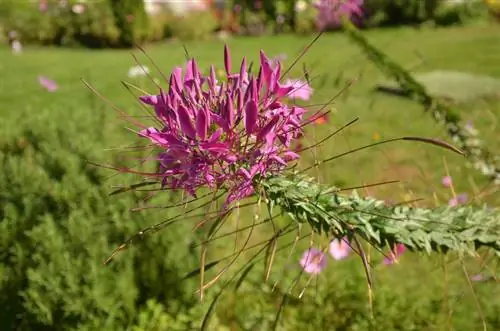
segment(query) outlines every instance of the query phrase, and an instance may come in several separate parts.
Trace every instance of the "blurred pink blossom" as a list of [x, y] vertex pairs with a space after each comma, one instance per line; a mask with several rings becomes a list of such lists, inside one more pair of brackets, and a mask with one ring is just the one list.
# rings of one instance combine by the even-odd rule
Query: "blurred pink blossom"
[[46, 89], [50, 92], [55, 92], [58, 88], [58, 86], [56, 82], [52, 80], [51, 80], [44, 76], [39, 76], [38, 78], [40, 85]]
[[317, 274], [321, 272], [326, 266], [327, 261], [326, 256], [323, 252], [319, 250], [314, 248], [310, 248], [304, 252], [300, 261], [300, 264], [303, 268], [306, 273], [313, 274]]
[[293, 88], [287, 95], [291, 98], [297, 99], [308, 100], [310, 99], [313, 92], [313, 90], [309, 85], [307, 82], [297, 79], [289, 79], [283, 83], [285, 86], [289, 86]]
[[449, 188], [451, 187], [453, 183], [452, 180], [451, 176], [446, 176], [444, 177], [443, 177], [441, 182], [444, 187]]
[[406, 248], [404, 244], [396, 244], [393, 249], [389, 252], [389, 256], [386, 256], [384, 259], [383, 263], [386, 265], [391, 265], [398, 262], [399, 257], [405, 252]]
[[342, 238], [341, 240], [337, 239], [334, 240], [330, 242], [329, 247], [329, 251], [331, 256], [336, 260], [341, 260], [347, 257], [351, 251], [351, 247], [347, 238]]
[[466, 193], [463, 193], [459, 194], [455, 197], [449, 200], [449, 206], [454, 207], [455, 207], [458, 205], [467, 203], [468, 199], [468, 194]]

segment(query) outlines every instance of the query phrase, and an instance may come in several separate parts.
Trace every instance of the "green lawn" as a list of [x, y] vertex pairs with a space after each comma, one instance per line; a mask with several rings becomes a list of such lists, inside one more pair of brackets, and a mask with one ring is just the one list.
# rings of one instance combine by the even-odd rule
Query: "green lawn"
[[[73, 131], [75, 139], [80, 144], [88, 142], [88, 149], [124, 146], [133, 141], [134, 134], [124, 129], [126, 125], [111, 108], [87, 89], [80, 79], [84, 78], [104, 96], [120, 108], [134, 115], [143, 114], [133, 96], [120, 84], [121, 80], [129, 81], [151, 92], [153, 84], [147, 81], [133, 81], [127, 77], [127, 70], [136, 63], [129, 51], [110, 50], [100, 51], [27, 47], [21, 56], [13, 56], [7, 48], [0, 49], [0, 130], [5, 133], [0, 141], [9, 139], [23, 130], [39, 123], [47, 123], [47, 131], [58, 127]], [[373, 142], [376, 135], [383, 139], [401, 136], [419, 136], [449, 140], [443, 127], [437, 125], [421, 107], [408, 100], [373, 92], [373, 87], [385, 77], [341, 34], [330, 34], [322, 37], [290, 72], [290, 77], [302, 77], [302, 63], [306, 63], [315, 89], [314, 98], [309, 104], [322, 104], [339, 92], [350, 79], [359, 78], [349, 91], [335, 100], [328, 123], [309, 127], [307, 142], [313, 142], [357, 117], [357, 123], [318, 148], [315, 155], [305, 154], [300, 164], [307, 165], [313, 161]], [[421, 205], [446, 204], [452, 195], [441, 186], [440, 180], [446, 174], [445, 163], [454, 179], [456, 192], [468, 192], [471, 197], [477, 195], [486, 181], [473, 170], [466, 168], [464, 158], [434, 146], [405, 142], [366, 150], [343, 157], [311, 173], [327, 184], [349, 187], [398, 179], [401, 183], [360, 190], [364, 193], [397, 201], [422, 198]], [[365, 32], [370, 41], [408, 68], [424, 60], [414, 71], [455, 70], [500, 77], [500, 28], [494, 25], [429, 30], [418, 30], [406, 28]], [[407, 300], [417, 300], [423, 282], [427, 292], [446, 291], [442, 273], [436, 271], [444, 265], [440, 258], [421, 265], [419, 257], [409, 255], [406, 266], [397, 267], [395, 272], [380, 270], [378, 280], [382, 306], [390, 310], [393, 297], [399, 295], [404, 299], [407, 291], [413, 292]], [[259, 48], [269, 55], [287, 54], [286, 66], [313, 37], [280, 36], [229, 40], [235, 68], [243, 55], [257, 61]], [[459, 106], [463, 120], [472, 120], [488, 142], [489, 149], [500, 153], [500, 131], [496, 123], [500, 120], [500, 100], [493, 98]], [[147, 46], [146, 51], [166, 75], [174, 65], [184, 65], [184, 51], [180, 43], [166, 43], [161, 45]], [[330, 280], [319, 286], [336, 300], [348, 300], [334, 290], [350, 284], [348, 280], [324, 289], [339, 280], [352, 277], [353, 281], [363, 281], [363, 273], [358, 260], [354, 259], [346, 266], [327, 273]], [[223, 43], [219, 41], [186, 43], [189, 54], [199, 59], [201, 69], [213, 63], [222, 68]], [[459, 275], [451, 287], [452, 302], [465, 301], [464, 305], [455, 309], [465, 319], [473, 319], [479, 327], [481, 317], [476, 313], [474, 297], [469, 293], [465, 295], [463, 275]], [[436, 303], [435, 310], [444, 312], [419, 330], [436, 330], [448, 323], [446, 316], [450, 309]], [[44, 75], [56, 81], [61, 87], [56, 93], [49, 93], [39, 87], [37, 75]], [[472, 202], [495, 204], [500, 198], [498, 190], [489, 190]], [[108, 151], [97, 154], [104, 158], [92, 161], [104, 162], [114, 154]], [[222, 308], [220, 315], [230, 323], [233, 317]], [[480, 293], [494, 299], [494, 292], [479, 288]], [[136, 52], [141, 62], [154, 69], [140, 52]], [[408, 281], [394, 290], [391, 285], [399, 283], [402, 278]], [[314, 85], [321, 80], [324, 74], [326, 82], [319, 88]], [[221, 307], [232, 307], [229, 298]], [[153, 76], [161, 80], [161, 75], [153, 70]], [[349, 305], [340, 307], [348, 313]], [[405, 328], [418, 331], [419, 326]], [[453, 269], [462, 270], [456, 262]], [[328, 314], [329, 306], [325, 306], [324, 314]], [[473, 309], [475, 316], [467, 315]], [[413, 314], [420, 314], [416, 307]], [[73, 142], [59, 142], [69, 145]]]
[[[22, 123], [23, 117], [50, 111], [57, 117], [60, 111], [66, 112], [85, 111], [88, 116], [95, 116], [102, 111], [103, 103], [85, 88], [80, 78], [87, 80], [101, 93], [121, 108], [133, 113], [139, 109], [132, 96], [120, 85], [120, 80], [126, 80], [127, 69], [135, 63], [129, 51], [94, 51], [42, 48], [28, 48], [23, 56], [12, 56], [7, 49], [0, 49], [0, 91], [2, 125], [10, 126], [10, 119], [14, 119], [18, 125]], [[435, 124], [428, 115], [423, 114], [421, 107], [406, 100], [373, 93], [371, 88], [384, 78], [341, 33], [322, 37], [290, 72], [290, 77], [302, 77], [302, 62], [308, 66], [314, 87], [322, 78], [317, 76], [327, 75], [326, 84], [315, 91], [313, 104], [325, 102], [335, 95], [349, 79], [362, 75], [347, 94], [338, 98], [333, 106], [335, 113], [330, 116], [329, 124], [314, 129], [318, 138], [358, 116], [359, 122], [321, 147], [321, 155], [329, 155], [372, 142], [374, 134], [384, 138], [406, 135], [446, 138], [442, 127]], [[469, 175], [477, 182], [474, 172], [465, 171], [462, 158], [432, 147], [411, 143], [402, 143], [361, 152], [340, 159], [322, 169], [322, 181], [343, 186], [353, 186], [387, 180], [409, 181], [402, 190], [394, 186], [376, 189], [382, 196], [387, 188], [394, 199], [395, 192], [402, 193], [410, 189], [420, 197], [428, 197], [430, 193], [439, 190], [439, 179], [444, 175], [443, 156], [450, 164], [450, 173], [460, 178], [458, 191], [473, 191]], [[369, 39], [406, 67], [418, 66], [414, 71], [428, 71], [436, 69], [457, 70], [500, 77], [500, 61], [497, 55], [500, 50], [499, 28], [490, 26], [433, 30], [406, 29], [367, 32]], [[287, 64], [291, 63], [300, 49], [310, 41], [310, 37], [283, 36], [275, 38], [236, 39], [229, 41], [235, 64], [243, 55], [257, 61], [259, 48], [272, 56], [284, 53], [288, 55]], [[463, 108], [463, 119], [474, 121], [489, 139], [489, 144], [498, 149], [496, 123], [500, 115], [498, 102], [478, 102]], [[147, 51], [164, 73], [168, 73], [171, 68], [184, 63], [184, 51], [179, 43], [148, 46]], [[199, 59], [202, 69], [211, 64], [222, 65], [222, 41], [190, 43], [186, 45], [191, 55]], [[45, 75], [60, 83], [60, 90], [53, 94], [44, 92], [37, 83], [37, 75]], [[106, 111], [106, 130], [122, 131], [123, 123], [114, 119], [114, 112], [108, 107]], [[140, 61], [153, 68], [138, 51]], [[310, 162], [312, 156], [306, 155], [303, 162]], [[150, 83], [142, 82], [152, 91]]]

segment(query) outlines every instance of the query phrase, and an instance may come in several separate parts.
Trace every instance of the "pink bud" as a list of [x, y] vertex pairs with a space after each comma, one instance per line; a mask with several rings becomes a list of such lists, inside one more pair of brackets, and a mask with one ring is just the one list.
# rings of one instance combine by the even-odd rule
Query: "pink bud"
[[247, 104], [245, 110], [245, 125], [246, 133], [250, 135], [253, 132], [256, 125], [258, 113], [258, 108], [256, 103], [254, 100], [250, 100]]
[[230, 53], [229, 49], [227, 45], [225, 45], [224, 50], [224, 63], [226, 72], [228, 76], [231, 74], [231, 60]]

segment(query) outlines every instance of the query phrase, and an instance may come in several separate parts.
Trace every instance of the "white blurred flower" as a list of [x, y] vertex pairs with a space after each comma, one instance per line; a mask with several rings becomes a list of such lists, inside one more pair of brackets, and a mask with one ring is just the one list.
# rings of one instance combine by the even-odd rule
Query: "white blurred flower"
[[303, 0], [300, 0], [295, 3], [295, 10], [296, 12], [300, 12], [304, 11], [307, 7], [307, 2]]
[[73, 13], [78, 14], [83, 14], [85, 11], [85, 7], [82, 3], [78, 3], [74, 5], [73, 4], [72, 9]]
[[14, 54], [18, 54], [22, 53], [23, 47], [20, 41], [18, 40], [14, 40], [11, 45], [12, 51]]
[[141, 76], [145, 76], [150, 72], [148, 67], [141, 65], [137, 65], [132, 67], [128, 70], [128, 77], [133, 78], [139, 77]]

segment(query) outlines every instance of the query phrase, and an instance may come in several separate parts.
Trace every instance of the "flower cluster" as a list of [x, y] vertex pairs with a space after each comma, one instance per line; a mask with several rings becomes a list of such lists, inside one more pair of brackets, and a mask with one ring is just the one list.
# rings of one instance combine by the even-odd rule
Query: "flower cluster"
[[280, 84], [281, 67], [279, 62], [269, 60], [261, 50], [259, 71], [257, 77], [247, 71], [246, 58], [242, 60], [239, 72], [232, 73], [230, 53], [226, 45], [224, 52], [224, 61], [227, 80], [221, 82], [217, 80], [215, 67], [211, 66], [209, 76], [202, 75], [195, 60], [189, 60], [184, 76], [181, 68], [175, 68], [170, 76], [168, 92], [161, 90], [159, 94], [139, 97], [142, 102], [153, 107], [157, 118], [161, 124], [161, 128], [148, 127], [139, 132], [140, 136], [149, 138], [153, 144], [163, 150], [159, 155], [160, 171], [154, 176], [162, 178], [163, 188], [182, 189], [195, 197], [197, 188], [226, 189], [228, 194], [225, 206], [233, 202], [249, 196], [254, 193], [254, 183], [258, 176], [265, 177], [283, 170], [289, 162], [299, 158], [297, 154], [292, 151], [291, 144], [302, 132], [301, 125], [304, 109], [293, 105], [286, 104], [283, 99], [295, 90], [293, 86]]

